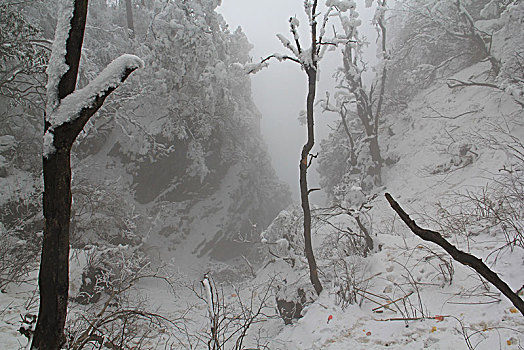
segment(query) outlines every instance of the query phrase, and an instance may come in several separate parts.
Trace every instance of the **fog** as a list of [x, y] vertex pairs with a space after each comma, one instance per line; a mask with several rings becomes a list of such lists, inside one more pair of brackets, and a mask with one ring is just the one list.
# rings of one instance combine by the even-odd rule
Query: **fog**
[[[299, 200], [299, 161], [301, 149], [307, 138], [306, 126], [300, 124], [298, 119], [300, 111], [305, 110], [305, 105], [307, 90], [307, 77], [295, 62], [280, 62], [273, 60], [269, 66], [251, 77], [253, 98], [262, 115], [261, 130], [275, 169], [280, 179], [289, 184], [294, 200]], [[254, 62], [275, 52], [287, 53], [275, 35], [280, 33], [290, 38], [288, 18], [295, 15], [301, 22], [301, 40], [304, 45], [309, 45], [305, 15], [302, 0], [267, 0], [263, 1], [223, 0], [218, 10], [224, 17], [233, 32], [240, 25], [253, 47], [251, 54]], [[332, 76], [336, 68], [340, 63], [340, 52], [328, 52], [320, 65], [320, 79], [317, 89], [317, 100], [325, 96], [325, 92], [334, 88], [335, 82]], [[320, 140], [328, 134], [336, 119], [335, 113], [322, 113], [317, 106], [315, 117], [316, 144], [312, 151], [315, 155], [319, 149]], [[371, 10], [364, 8], [363, 1], [357, 1], [363, 22], [361, 31], [373, 44], [376, 36], [375, 31], [370, 24]], [[308, 178], [310, 188], [318, 187], [319, 175], [314, 162]], [[323, 193], [313, 192], [311, 198], [314, 203], [322, 204], [325, 197]], [[375, 45], [370, 45], [365, 56], [374, 59]]]

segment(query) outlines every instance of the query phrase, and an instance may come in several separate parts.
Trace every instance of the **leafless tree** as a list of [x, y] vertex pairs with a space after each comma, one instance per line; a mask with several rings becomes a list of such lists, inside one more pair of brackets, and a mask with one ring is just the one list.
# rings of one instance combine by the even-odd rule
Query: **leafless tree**
[[43, 209], [45, 222], [39, 281], [40, 295], [40, 305], [38, 319], [32, 344], [33, 349], [59, 349], [65, 340], [64, 329], [67, 311], [69, 283], [69, 232], [71, 213], [71, 167], [70, 158], [72, 145], [87, 122], [97, 111], [109, 95], [142, 63], [135, 55], [133, 59], [127, 56], [106, 69], [85, 88], [75, 91], [87, 16], [88, 0], [76, 0], [68, 5], [65, 1], [59, 19], [48, 71], [48, 87], [45, 126], [43, 168], [44, 180]]

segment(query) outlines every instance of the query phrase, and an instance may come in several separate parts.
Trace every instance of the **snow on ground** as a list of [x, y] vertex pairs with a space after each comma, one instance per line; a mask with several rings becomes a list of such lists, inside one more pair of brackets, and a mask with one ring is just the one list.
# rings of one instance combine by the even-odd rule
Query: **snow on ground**
[[18, 332], [21, 325], [21, 316], [30, 313], [36, 315], [38, 312], [38, 301], [37, 278], [38, 274], [35, 270], [28, 278], [29, 282], [18, 286], [10, 286], [0, 292], [0, 349], [17, 349], [25, 347], [27, 343], [27, 339]]
[[[252, 328], [254, 335], [260, 330], [269, 349], [480, 349], [522, 349], [524, 345], [524, 318], [494, 287], [482, 282], [473, 270], [452, 261], [440, 248], [413, 235], [400, 221], [384, 199], [383, 192], [389, 192], [421, 227], [436, 228], [428, 217], [435, 214], [435, 202], [450, 203], [449, 195], [454, 192], [484, 185], [509, 162], [505, 151], [488, 147], [479, 136], [497, 133], [494, 126], [516, 125], [511, 122], [522, 118], [522, 110], [504, 93], [491, 88], [473, 87], [451, 90], [443, 82], [419, 94], [403, 112], [390, 118], [384, 128], [389, 128], [391, 137], [381, 140], [385, 153], [397, 155], [400, 161], [384, 170], [384, 187], [372, 204], [373, 234], [377, 251], [367, 257], [356, 261], [365, 271], [362, 293], [357, 296], [357, 304], [343, 308], [339, 305], [333, 287], [325, 282], [325, 289], [318, 300], [306, 307], [303, 318], [286, 327], [280, 318], [270, 318]], [[143, 281], [138, 284], [151, 308], [173, 318], [190, 309], [188, 327], [193, 334], [202, 334], [208, 328], [207, 305], [198, 297], [200, 272], [214, 271], [216, 265], [203, 266], [195, 260], [189, 260], [177, 267], [177, 263], [197, 248], [203, 237], [198, 234], [176, 250], [174, 264], [179, 270], [179, 283], [174, 295], [161, 282]], [[524, 284], [524, 251], [519, 248], [501, 250], [500, 255], [488, 255], [505, 242], [500, 233], [484, 232], [468, 240], [454, 236], [453, 243], [481, 257], [515, 290]], [[36, 272], [30, 284], [11, 287], [0, 293], [0, 349], [14, 349], [25, 345], [25, 339], [17, 333], [20, 314], [35, 310]], [[240, 292], [249, 301], [250, 293], [259, 292], [275, 273], [285, 274], [285, 264], [278, 262], [260, 269], [256, 278], [242, 283], [222, 285], [225, 302], [233, 303]], [[488, 65], [480, 63], [457, 74], [458, 79], [479, 78], [486, 70]], [[226, 208], [229, 198], [226, 194], [228, 185], [226, 180], [213, 206]], [[193, 229], [205, 234], [207, 222], [201, 219], [193, 223]], [[519, 140], [524, 139], [524, 129], [519, 125], [510, 130]], [[194, 206], [199, 218], [205, 217], [206, 206]], [[270, 299], [266, 312], [275, 316], [274, 299]], [[401, 299], [388, 307], [372, 310], [387, 301]], [[172, 349], [183, 349], [182, 341], [177, 343], [171, 338]], [[325, 227], [316, 236], [328, 235], [331, 228]], [[301, 276], [307, 283], [307, 270]], [[162, 259], [166, 260], [168, 252], [163, 252]], [[76, 267], [71, 273], [80, 274]], [[321, 263], [321, 269], [330, 269]], [[407, 317], [415, 320], [398, 320]], [[73, 283], [80, 283], [73, 276]]]
[[[369, 269], [367, 276], [375, 276], [366, 287], [368, 292], [395, 300], [413, 292], [406, 303], [398, 302], [403, 312], [395, 308], [378, 313], [372, 311], [378, 304], [360, 296], [361, 306], [352, 305], [344, 310], [335, 304], [335, 296], [332, 290], [325, 290], [318, 301], [307, 308], [305, 316], [292, 326], [285, 327], [276, 339], [285, 343], [285, 349], [414, 349], [469, 349], [522, 349], [524, 345], [524, 318], [498, 290], [488, 284], [483, 284], [473, 270], [450, 260], [442, 249], [413, 235], [398, 218], [383, 197], [383, 192], [390, 192], [420, 226], [436, 229], [426, 215], [435, 213], [435, 204], [439, 201], [445, 203], [454, 192], [485, 185], [504, 165], [508, 166], [508, 157], [503, 151], [489, 148], [478, 141], [480, 135], [496, 134], [495, 126], [515, 125], [511, 122], [522, 118], [522, 110], [505, 93], [489, 88], [473, 87], [451, 90], [442, 82], [418, 95], [402, 113], [389, 119], [385, 128], [390, 127], [392, 136], [382, 141], [387, 153], [397, 155], [400, 161], [385, 170], [383, 178], [386, 185], [372, 204], [373, 232], [381, 250], [363, 260]], [[497, 236], [483, 233], [469, 241], [471, 253], [483, 258], [513, 290], [518, 290], [524, 283], [524, 251], [519, 248], [503, 250], [497, 259], [488, 254], [505, 243], [500, 231]], [[486, 65], [478, 64], [459, 73], [457, 79], [476, 79], [490, 68]], [[519, 140], [524, 139], [524, 131], [521, 125], [510, 130]], [[460, 157], [454, 151], [466, 143], [471, 151]], [[451, 241], [462, 249], [467, 249], [466, 240], [456, 238]], [[421, 319], [412, 321], [388, 320], [414, 316]], [[384, 304], [383, 300], [370, 294], [364, 295]], [[448, 266], [452, 266], [451, 281]], [[413, 309], [423, 310], [423, 314]]]

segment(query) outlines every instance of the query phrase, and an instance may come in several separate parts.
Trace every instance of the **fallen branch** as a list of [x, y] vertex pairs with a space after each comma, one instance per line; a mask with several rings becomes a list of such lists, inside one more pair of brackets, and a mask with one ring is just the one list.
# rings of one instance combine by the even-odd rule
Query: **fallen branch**
[[500, 89], [500, 87], [494, 84], [482, 82], [470, 81], [464, 81], [456, 79], [448, 79], [447, 84], [449, 88], [463, 87], [466, 86], [475, 86], [488, 87], [501, 90]]
[[392, 197], [388, 192], [385, 196], [393, 210], [397, 213], [404, 222], [411, 230], [415, 234], [424, 240], [433, 242], [441, 247], [457, 261], [464, 265], [471, 267], [506, 296], [519, 311], [524, 315], [524, 302], [505, 282], [500, 279], [498, 275], [494, 272], [478, 258], [472, 255], [459, 250], [445, 239], [444, 239], [440, 233], [422, 228], [417, 225]]
[[418, 320], [433, 319], [438, 321], [439, 322], [443, 321], [445, 317], [451, 317], [453, 316], [445, 315], [435, 315], [437, 316], [423, 317], [399, 317], [383, 319], [374, 319], [374, 321], [383, 321], [381, 322], [388, 321], [409, 321]]
[[384, 307], [386, 308], [387, 307], [391, 304], [396, 303], [396, 302], [404, 299], [408, 297], [413, 294], [413, 291], [410, 292], [410, 293], [404, 296], [388, 302], [388, 303], [381, 305], [372, 309], [372, 311], [376, 312], [378, 310]]
[[477, 110], [473, 110], [469, 111], [453, 116], [446, 116], [439, 112], [435, 109], [431, 107], [429, 107], [431, 110], [438, 114], [438, 116], [424, 116], [421, 118], [426, 119], [436, 119], [440, 118], [449, 119], [457, 119], [465, 115], [476, 113], [481, 111], [482, 109]]
[[397, 318], [379, 319], [372, 319], [375, 321], [410, 321], [426, 319], [428, 317], [409, 317], [405, 318], [403, 317], [399, 317]]

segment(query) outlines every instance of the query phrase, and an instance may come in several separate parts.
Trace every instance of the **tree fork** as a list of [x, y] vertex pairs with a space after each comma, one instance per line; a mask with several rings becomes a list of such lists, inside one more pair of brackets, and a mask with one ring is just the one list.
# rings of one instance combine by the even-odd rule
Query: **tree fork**
[[507, 297], [518, 310], [524, 315], [524, 301], [494, 272], [480, 259], [472, 255], [459, 250], [445, 239], [440, 233], [422, 228], [417, 225], [392, 197], [388, 192], [385, 196], [393, 210], [399, 215], [402, 220], [410, 229], [414, 234], [427, 241], [433, 242], [441, 247], [457, 261], [464, 265], [471, 267], [494, 286]]
[[[52, 125], [52, 117], [48, 114], [45, 119], [45, 132], [51, 133], [54, 150], [43, 156], [44, 191], [43, 196], [44, 232], [39, 278], [40, 300], [39, 312], [33, 339], [31, 343], [31, 349], [46, 350], [60, 350], [65, 341], [64, 330], [67, 312], [69, 285], [69, 235], [72, 199], [71, 188], [71, 166], [70, 159], [71, 149], [76, 138], [87, 122], [98, 110], [106, 99], [119, 84], [108, 86], [98, 91], [85, 107], [71, 115], [71, 119], [59, 125]], [[75, 0], [67, 34], [65, 58], [68, 69], [60, 75], [57, 90], [57, 101], [47, 101], [52, 104], [49, 112], [53, 113], [61, 102], [75, 90], [87, 15], [88, 0]], [[118, 78], [122, 83], [139, 66], [125, 64]]]

